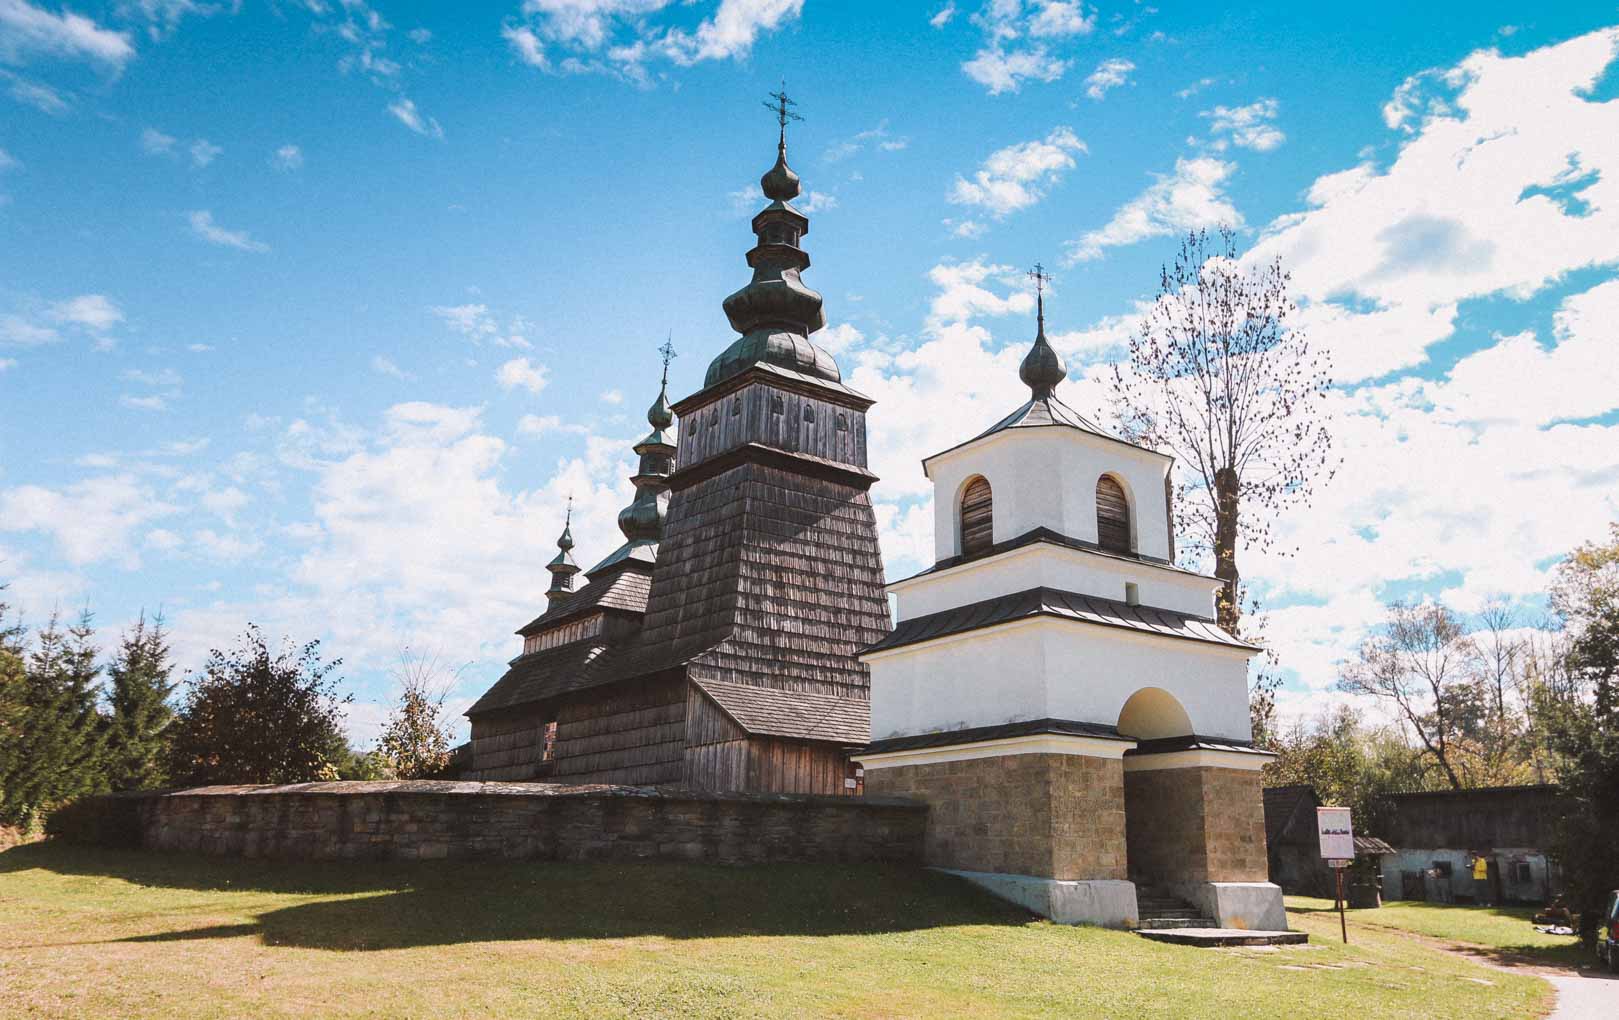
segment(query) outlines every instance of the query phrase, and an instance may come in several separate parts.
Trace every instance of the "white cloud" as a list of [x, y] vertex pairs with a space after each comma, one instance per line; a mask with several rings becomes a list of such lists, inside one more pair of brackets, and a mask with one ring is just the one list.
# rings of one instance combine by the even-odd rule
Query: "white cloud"
[[611, 73], [645, 85], [652, 80], [646, 64], [658, 58], [687, 67], [702, 61], [746, 58], [759, 38], [799, 19], [803, 0], [721, 0], [714, 12], [691, 30], [660, 23], [657, 16], [671, 5], [671, 0], [525, 0], [521, 20], [508, 21], [499, 31], [523, 63], [550, 73]]
[[76, 565], [111, 559], [131, 569], [139, 564], [133, 534], [148, 523], [177, 512], [177, 508], [158, 497], [152, 489], [131, 474], [97, 476], [56, 489], [35, 485], [24, 485], [0, 491], [0, 530], [18, 532], [39, 531], [53, 536], [65, 560]]
[[230, 247], [249, 252], [266, 252], [270, 250], [268, 245], [255, 240], [245, 231], [226, 229], [215, 222], [210, 210], [197, 210], [188, 213], [187, 217], [193, 232], [198, 237], [213, 244]]
[[16, 367], [18, 363], [14, 358], [0, 358], [0, 372], [4, 372]]
[[829, 353], [835, 356], [841, 355], [858, 345], [864, 340], [864, 335], [858, 328], [849, 323], [841, 323], [823, 329], [814, 335], [814, 342]]
[[304, 163], [304, 156], [300, 147], [293, 144], [286, 144], [275, 150], [271, 157], [271, 164], [273, 168], [282, 171], [293, 171], [301, 168]]
[[533, 363], [526, 356], [509, 360], [502, 364], [496, 372], [496, 380], [503, 389], [509, 390], [520, 387], [534, 394], [540, 393], [547, 384], [548, 369], [542, 364]]
[[[928, 319], [929, 329], [936, 331], [946, 323], [964, 323], [983, 315], [1031, 314], [1034, 309], [1034, 298], [1025, 286], [1021, 271], [1009, 266], [973, 260], [966, 262], [947, 262], [936, 265], [929, 271], [928, 278], [938, 290], [930, 304]], [[990, 289], [992, 283], [1009, 292], [1000, 295]]]
[[1178, 158], [1173, 174], [1163, 176], [1118, 210], [1107, 224], [1068, 244], [1068, 260], [1073, 262], [1097, 259], [1109, 248], [1198, 228], [1222, 225], [1241, 226], [1243, 219], [1224, 193], [1225, 184], [1236, 168], [1235, 164], [1210, 157]]
[[148, 386], [166, 388], [179, 387], [182, 383], [182, 377], [173, 368], [166, 368], [156, 371], [149, 371], [141, 369], [126, 369], [121, 376], [127, 381]]
[[194, 141], [188, 150], [194, 166], [199, 167], [205, 167], [211, 164], [224, 150], [206, 139], [199, 138]]
[[419, 45], [424, 45], [431, 41], [433, 35], [431, 31], [425, 28], [419, 28], [410, 30], [407, 34], [407, 37]]
[[1263, 98], [1249, 105], [1238, 107], [1217, 106], [1211, 110], [1202, 112], [1199, 116], [1211, 119], [1211, 134], [1216, 136], [1212, 146], [1217, 150], [1224, 150], [1228, 145], [1262, 152], [1274, 150], [1285, 141], [1285, 135], [1274, 123], [1279, 111], [1279, 102], [1273, 98]]
[[49, 315], [55, 321], [82, 327], [93, 332], [105, 332], [125, 319], [123, 312], [113, 300], [101, 294], [85, 294], [54, 303], [49, 307]]
[[858, 154], [869, 147], [885, 151], [901, 151], [909, 145], [909, 137], [892, 137], [888, 129], [888, 123], [885, 119], [874, 128], [859, 132], [854, 135], [833, 144], [824, 151], [821, 158], [826, 162], [840, 162]]
[[1108, 91], [1128, 83], [1130, 73], [1135, 70], [1135, 64], [1127, 59], [1115, 57], [1103, 60], [1085, 80], [1087, 96], [1094, 100], [1102, 100]]
[[611, 406], [617, 406], [622, 405], [624, 398], [623, 392], [616, 388], [612, 388], [602, 392], [599, 397], [602, 402]]
[[1619, 263], [1619, 104], [1591, 102], [1585, 93], [1619, 57], [1619, 29], [1606, 29], [1514, 57], [1480, 50], [1455, 68], [1419, 76], [1421, 89], [1451, 82], [1452, 95], [1422, 98], [1404, 85], [1397, 128], [1409, 137], [1386, 170], [1364, 165], [1321, 176], [1308, 192], [1308, 208], [1272, 222], [1252, 258], [1283, 257], [1317, 341], [1330, 348], [1352, 382], [1419, 364], [1426, 348], [1452, 334], [1460, 302], [1496, 294], [1522, 299], [1577, 269]]
[[387, 111], [410, 130], [425, 137], [441, 140], [445, 137], [442, 128], [437, 120], [431, 117], [424, 117], [417, 108], [413, 100], [406, 97], [400, 97], [387, 106]]
[[169, 398], [158, 394], [138, 395], [125, 394], [120, 396], [119, 401], [120, 406], [131, 410], [155, 412], [163, 412], [169, 410]]
[[1018, 91], [1026, 80], [1049, 82], [1059, 79], [1071, 65], [1071, 61], [1053, 54], [1043, 40], [1056, 39], [1091, 33], [1095, 25], [1095, 13], [1087, 14], [1082, 3], [1072, 0], [992, 0], [970, 18], [984, 35], [983, 46], [961, 67], [969, 78], [985, 86], [992, 95]]
[[154, 128], [148, 127], [142, 130], [139, 141], [143, 152], [149, 155], [171, 155], [177, 139]]
[[389, 376], [402, 380], [409, 380], [413, 377], [400, 368], [397, 363], [387, 356], [379, 354], [373, 356], [370, 361], [371, 371], [377, 374]]
[[35, 6], [25, 0], [0, 0], [0, 60], [16, 64], [25, 63], [34, 56], [89, 60], [117, 73], [136, 55], [128, 34], [103, 28], [90, 18], [68, 11], [56, 14]]
[[929, 18], [929, 24], [936, 29], [942, 28], [950, 22], [956, 13], [955, 3], [948, 3]]
[[47, 85], [0, 68], [0, 79], [8, 83], [8, 94], [17, 101], [48, 115], [55, 116], [65, 115], [71, 108], [70, 98]]
[[1034, 140], [1005, 147], [992, 153], [970, 179], [958, 176], [949, 197], [952, 203], [979, 206], [998, 218], [1037, 203], [1065, 172], [1075, 165], [1075, 154], [1086, 152], [1086, 148], [1069, 127], [1056, 127], [1042, 140]]
[[428, 310], [452, 330], [478, 345], [487, 342], [495, 346], [525, 350], [531, 349], [532, 345], [523, 334], [532, 328], [532, 324], [521, 316], [512, 316], [506, 328], [502, 329], [498, 319], [484, 303], [470, 303], [456, 306], [431, 306]]
[[60, 333], [55, 329], [37, 324], [22, 316], [14, 313], [0, 315], [0, 342], [21, 346], [36, 346], [58, 342], [61, 338]]
[[200, 3], [195, 0], [126, 0], [117, 8], [120, 16], [131, 18], [138, 16], [146, 18], [148, 35], [155, 40], [160, 40], [173, 33], [186, 16], [209, 17], [221, 10], [220, 4]]

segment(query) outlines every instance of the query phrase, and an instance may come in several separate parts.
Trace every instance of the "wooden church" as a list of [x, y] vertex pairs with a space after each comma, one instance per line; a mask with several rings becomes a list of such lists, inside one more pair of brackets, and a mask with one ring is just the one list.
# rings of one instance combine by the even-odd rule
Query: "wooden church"
[[873, 401], [844, 385], [836, 361], [809, 338], [825, 325], [821, 296], [800, 281], [810, 259], [801, 244], [809, 219], [791, 204], [801, 187], [785, 156], [786, 98], [778, 95], [781, 130], [777, 160], [760, 181], [768, 203], [750, 223], [758, 243], [746, 254], [753, 280], [724, 300], [724, 311], [739, 337], [711, 362], [702, 389], [672, 405], [667, 400], [667, 349], [663, 387], [647, 416], [651, 431], [636, 446], [635, 500], [618, 516], [625, 543], [578, 579], [571, 531], [563, 528], [544, 613], [519, 630], [524, 645], [503, 676], [467, 712], [472, 728], [471, 778], [681, 786], [720, 791], [843, 794], [859, 788], [848, 753], [870, 739], [869, 669], [857, 656], [891, 630], [867, 466], [865, 414]]

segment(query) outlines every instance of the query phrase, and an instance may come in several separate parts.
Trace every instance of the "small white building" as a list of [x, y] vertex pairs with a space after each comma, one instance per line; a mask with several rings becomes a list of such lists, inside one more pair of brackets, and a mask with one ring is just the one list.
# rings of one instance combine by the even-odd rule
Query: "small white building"
[[1268, 882], [1260, 769], [1268, 756], [1251, 746], [1246, 663], [1256, 649], [1230, 636], [1213, 622], [1218, 580], [1175, 567], [1170, 508], [1170, 457], [1118, 439], [1056, 398], [1066, 369], [1043, 335], [1043, 298], [1036, 341], [1019, 370], [1031, 400], [977, 436], [922, 462], [935, 491], [935, 565], [887, 587], [896, 601], [896, 630], [861, 656], [871, 667], [872, 743], [860, 755], [868, 793], [914, 797], [929, 802], [928, 864], [954, 871], [1056, 920], [1128, 927], [1162, 916], [1229, 927], [1285, 929], [1280, 890]]

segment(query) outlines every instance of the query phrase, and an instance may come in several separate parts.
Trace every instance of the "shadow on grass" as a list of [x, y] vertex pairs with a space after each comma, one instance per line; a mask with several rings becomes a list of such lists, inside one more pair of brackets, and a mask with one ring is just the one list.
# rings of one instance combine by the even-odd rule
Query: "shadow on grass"
[[176, 930], [119, 940], [137, 942], [182, 941], [258, 934], [266, 944], [325, 949], [389, 949], [483, 941], [605, 939], [659, 936], [678, 939], [747, 936], [830, 936], [912, 931], [945, 926], [1026, 924], [1032, 917], [956, 878], [916, 868], [872, 865], [783, 865], [742, 867], [654, 862], [586, 864], [547, 862], [267, 862], [66, 846], [48, 842], [0, 852], [0, 874], [37, 869], [64, 875], [100, 877], [137, 885], [221, 893], [258, 893], [316, 898], [259, 913], [251, 923]]
[[[1418, 901], [1391, 901], [1381, 908], [1348, 909], [1347, 916], [1350, 922], [1439, 944], [1456, 953], [1501, 966], [1532, 966], [1587, 971], [1596, 966], [1594, 951], [1571, 936], [1560, 944], [1537, 943], [1532, 926], [1533, 907], [1511, 906], [1481, 906], [1429, 903]], [[1469, 939], [1460, 930], [1455, 934], [1442, 934], [1457, 918], [1468, 919], [1477, 918], [1500, 922], [1500, 931], [1521, 933], [1522, 943], [1511, 936], [1488, 945]], [[1289, 899], [1286, 909], [1291, 913], [1314, 915], [1335, 915], [1337, 911], [1330, 900], [1312, 904]], [[1386, 920], [1400, 914], [1431, 919], [1429, 930]], [[1615, 975], [1598, 972], [1592, 976], [1611, 977]]]

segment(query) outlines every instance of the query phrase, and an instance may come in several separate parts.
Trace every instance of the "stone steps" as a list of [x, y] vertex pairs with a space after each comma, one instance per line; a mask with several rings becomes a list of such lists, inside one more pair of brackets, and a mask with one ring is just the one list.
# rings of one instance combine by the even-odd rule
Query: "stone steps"
[[1203, 916], [1200, 910], [1177, 897], [1155, 888], [1137, 886], [1137, 930], [1207, 929], [1216, 927], [1213, 919]]

